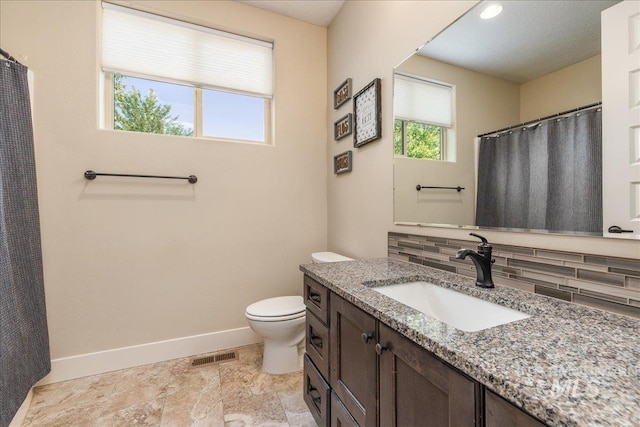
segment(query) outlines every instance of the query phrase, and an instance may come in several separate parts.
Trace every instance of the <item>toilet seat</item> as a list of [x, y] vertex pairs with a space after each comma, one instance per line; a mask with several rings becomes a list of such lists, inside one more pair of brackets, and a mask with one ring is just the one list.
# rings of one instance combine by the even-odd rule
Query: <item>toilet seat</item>
[[297, 319], [305, 316], [306, 307], [301, 296], [285, 296], [266, 299], [252, 304], [246, 308], [245, 313], [247, 319], [266, 322], [273, 322]]
[[255, 321], [264, 322], [280, 322], [289, 320], [293, 320], [306, 317], [304, 310], [303, 312], [291, 315], [285, 316], [273, 316], [267, 317], [259, 316], [255, 316], [248, 313], [245, 313], [247, 319]]

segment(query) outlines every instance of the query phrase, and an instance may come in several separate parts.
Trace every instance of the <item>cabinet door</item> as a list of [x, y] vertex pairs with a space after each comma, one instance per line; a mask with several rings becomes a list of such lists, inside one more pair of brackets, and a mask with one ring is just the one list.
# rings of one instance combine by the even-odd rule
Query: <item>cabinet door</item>
[[468, 378], [447, 365], [429, 352], [413, 343], [385, 325], [379, 324], [380, 358], [380, 426], [469, 426], [480, 425], [479, 384]]
[[617, 234], [607, 234], [608, 227], [615, 225], [634, 232], [627, 237], [640, 237], [640, 73], [638, 69], [640, 62], [640, 1], [623, 1], [603, 11], [601, 15], [602, 73], [602, 137], [603, 219], [605, 236], [621, 236]]
[[500, 427], [504, 426], [521, 427], [544, 427], [544, 425], [536, 419], [490, 391], [486, 391], [485, 395], [486, 415], [486, 427]]
[[377, 390], [377, 356], [375, 352], [376, 336], [376, 323], [375, 319], [345, 300], [332, 293], [331, 298], [331, 327], [330, 340], [331, 344], [330, 357], [331, 387], [346, 408], [360, 426], [376, 426], [377, 418], [376, 396]]
[[334, 393], [331, 393], [331, 408], [330, 412], [331, 416], [331, 427], [358, 427], [356, 422], [351, 415], [346, 409], [340, 400], [336, 396]]

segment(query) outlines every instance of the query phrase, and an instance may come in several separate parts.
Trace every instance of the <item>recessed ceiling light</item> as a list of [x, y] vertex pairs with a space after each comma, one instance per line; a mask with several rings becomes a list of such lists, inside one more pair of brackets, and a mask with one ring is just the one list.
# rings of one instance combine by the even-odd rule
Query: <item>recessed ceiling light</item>
[[493, 3], [494, 4], [490, 4], [484, 8], [480, 15], [481, 19], [489, 19], [493, 18], [502, 12], [503, 8], [503, 6], [499, 4]]

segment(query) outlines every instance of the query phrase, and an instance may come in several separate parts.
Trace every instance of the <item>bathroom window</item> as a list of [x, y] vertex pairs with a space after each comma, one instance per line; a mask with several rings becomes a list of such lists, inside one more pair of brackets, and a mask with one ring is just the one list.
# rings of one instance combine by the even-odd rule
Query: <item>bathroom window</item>
[[394, 150], [395, 156], [432, 160], [455, 161], [454, 93], [454, 86], [445, 83], [428, 80], [423, 78], [396, 72], [394, 78]]
[[273, 94], [273, 43], [248, 38], [103, 2], [102, 57], [102, 74], [104, 78], [104, 128], [116, 130], [263, 143], [270, 143]]
[[446, 130], [444, 127], [411, 121], [395, 119], [394, 128], [394, 153], [397, 155], [421, 159], [442, 160], [445, 147]]

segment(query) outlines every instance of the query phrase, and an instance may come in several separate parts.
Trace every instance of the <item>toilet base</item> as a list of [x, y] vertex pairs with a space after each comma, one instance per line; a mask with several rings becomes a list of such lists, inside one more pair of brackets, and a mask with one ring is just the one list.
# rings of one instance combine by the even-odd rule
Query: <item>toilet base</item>
[[264, 349], [262, 371], [271, 374], [285, 374], [299, 371], [302, 369], [301, 360], [298, 353], [298, 345], [296, 344], [289, 346], [270, 340], [265, 340], [264, 345]]

